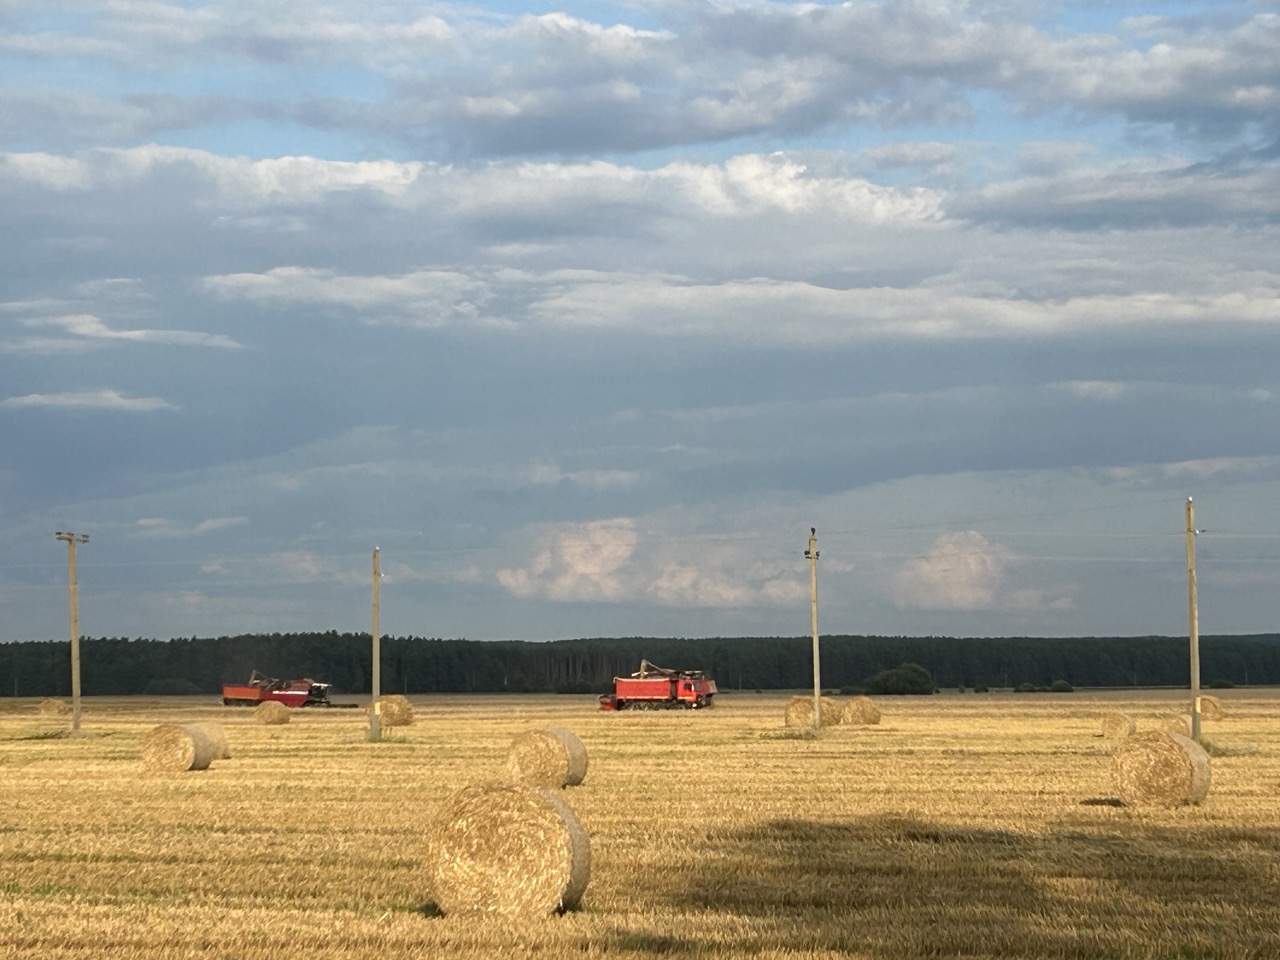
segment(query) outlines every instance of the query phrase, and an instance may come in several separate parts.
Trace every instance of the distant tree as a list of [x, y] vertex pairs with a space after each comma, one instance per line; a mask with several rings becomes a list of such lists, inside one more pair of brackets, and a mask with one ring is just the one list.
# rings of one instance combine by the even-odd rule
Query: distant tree
[[882, 695], [921, 695], [932, 694], [937, 690], [932, 676], [926, 668], [916, 663], [903, 663], [899, 667], [882, 671], [867, 679], [864, 685], [867, 693]]

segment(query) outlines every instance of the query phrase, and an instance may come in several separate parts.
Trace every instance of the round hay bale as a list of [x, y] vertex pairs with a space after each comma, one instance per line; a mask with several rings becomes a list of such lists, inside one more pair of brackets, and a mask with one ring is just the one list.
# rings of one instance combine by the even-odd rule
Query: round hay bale
[[841, 720], [842, 724], [862, 726], [879, 724], [881, 719], [881, 711], [869, 697], [861, 696], [846, 701], [842, 709]]
[[1225, 714], [1221, 699], [1215, 696], [1209, 695], [1202, 695], [1200, 698], [1200, 713], [1202, 720], [1219, 720], [1223, 718]]
[[48, 698], [40, 702], [37, 707], [37, 713], [43, 717], [56, 717], [65, 716], [71, 713], [71, 707], [62, 700], [55, 698]]
[[443, 914], [474, 913], [513, 917], [545, 916], [576, 907], [586, 889], [590, 874], [590, 838], [568, 805], [547, 790], [522, 784], [486, 783], [466, 787], [445, 800], [433, 830], [429, 867], [434, 901]]
[[1192, 736], [1192, 719], [1190, 714], [1169, 714], [1158, 717], [1157, 730], [1164, 732], [1177, 734], [1188, 737]]
[[1128, 806], [1173, 806], [1198, 803], [1207, 795], [1211, 780], [1210, 757], [1198, 743], [1177, 733], [1149, 732], [1128, 737], [1112, 754], [1111, 773], [1116, 792]]
[[574, 733], [562, 728], [551, 727], [526, 733], [514, 738], [508, 753], [508, 771], [514, 780], [535, 786], [557, 788], [581, 784], [586, 775], [588, 763], [587, 750], [581, 739]]
[[278, 701], [271, 700], [262, 702], [255, 707], [253, 712], [255, 723], [269, 725], [279, 725], [289, 723], [291, 718], [290, 708]]
[[143, 762], [145, 767], [152, 770], [177, 772], [207, 769], [215, 758], [215, 746], [199, 724], [163, 724], [154, 728], [146, 737], [143, 744]]
[[[787, 704], [785, 714], [785, 727], [813, 727], [814, 710], [813, 705], [813, 697], [801, 695], [790, 698]], [[819, 709], [822, 727], [834, 726], [841, 721], [841, 708], [833, 699], [821, 696]]]
[[1102, 736], [1111, 739], [1123, 738], [1133, 735], [1136, 731], [1136, 724], [1132, 717], [1119, 711], [1104, 713], [1101, 719], [1101, 728]]
[[213, 759], [217, 760], [230, 758], [229, 744], [225, 729], [222, 724], [211, 722], [201, 722], [188, 725], [199, 727], [210, 741], [214, 752]]
[[408, 726], [412, 724], [414, 719], [413, 707], [406, 697], [399, 695], [382, 696], [378, 702], [378, 708], [381, 727], [389, 727]]

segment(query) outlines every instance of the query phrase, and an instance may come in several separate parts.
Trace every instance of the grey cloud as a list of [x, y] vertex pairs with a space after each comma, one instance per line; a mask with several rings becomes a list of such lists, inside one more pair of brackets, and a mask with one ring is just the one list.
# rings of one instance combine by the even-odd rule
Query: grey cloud
[[[229, 69], [252, 65], [279, 72], [309, 62], [344, 63], [361, 72], [350, 93], [292, 82], [248, 99], [137, 93], [108, 102], [86, 94], [8, 91], [9, 143], [26, 129], [46, 143], [135, 142], [168, 130], [189, 129], [239, 116], [356, 132], [377, 143], [402, 145], [435, 156], [573, 155], [742, 140], [759, 143], [855, 126], [954, 125], [972, 121], [975, 93], [996, 92], [1026, 111], [1065, 110], [1082, 117], [1110, 117], [1230, 138], [1273, 139], [1280, 94], [1280, 26], [1265, 14], [1218, 24], [1144, 20], [1130, 37], [1053, 36], [1008, 13], [995, 15], [962, 5], [911, 2], [895, 4], [709, 6], [674, 29], [647, 30], [588, 22], [559, 14], [495, 20], [459, 8], [424, 17], [410, 6], [392, 4], [366, 9], [214, 6], [195, 10], [156, 4], [126, 4], [88, 18], [84, 30], [106, 29], [129, 58], [163, 71], [175, 56], [211, 57]], [[56, 44], [28, 54], [57, 57]], [[1147, 46], [1142, 32], [1159, 34], [1161, 43]]]
[[1146, 161], [1088, 168], [1065, 169], [1054, 176], [1031, 177], [987, 186], [952, 203], [954, 214], [979, 221], [1090, 230], [1105, 227], [1140, 229], [1163, 226], [1190, 227], [1219, 223], [1267, 225], [1280, 219], [1280, 166], [1271, 163], [1231, 169], [1212, 165], [1171, 165]]
[[51, 148], [72, 149], [86, 146], [125, 145], [148, 142], [161, 134], [242, 119], [279, 119], [283, 112], [275, 106], [237, 98], [214, 96], [178, 96], [162, 94], [136, 94], [111, 100], [94, 94], [12, 89], [0, 84], [0, 145], [37, 143]]

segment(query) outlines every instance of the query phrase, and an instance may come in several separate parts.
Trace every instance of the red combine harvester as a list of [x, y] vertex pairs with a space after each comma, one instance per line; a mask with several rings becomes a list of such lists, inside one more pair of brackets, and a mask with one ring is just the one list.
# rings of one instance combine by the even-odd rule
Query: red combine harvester
[[705, 676], [702, 671], [674, 670], [655, 666], [642, 659], [639, 671], [628, 677], [614, 677], [614, 692], [600, 697], [600, 709], [605, 711], [636, 709], [695, 709], [712, 706], [717, 687], [714, 680]]
[[317, 682], [308, 678], [289, 681], [283, 681], [268, 677], [254, 670], [247, 684], [223, 684], [222, 704], [253, 706], [266, 701], [278, 701], [289, 707], [319, 706], [330, 707], [355, 707], [359, 704], [332, 704], [328, 698], [330, 684]]

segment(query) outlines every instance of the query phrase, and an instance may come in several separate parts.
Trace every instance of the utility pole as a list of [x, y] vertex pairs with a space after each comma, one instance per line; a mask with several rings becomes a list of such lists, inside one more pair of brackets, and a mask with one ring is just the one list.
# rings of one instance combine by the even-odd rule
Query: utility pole
[[812, 528], [808, 547], [804, 556], [810, 560], [812, 644], [814, 695], [814, 731], [821, 731], [821, 695], [817, 581], [816, 572], [819, 553], [816, 547], [816, 528]]
[[372, 695], [370, 713], [370, 739], [375, 742], [380, 740], [380, 707], [381, 685], [380, 654], [380, 550], [375, 546], [372, 557]]
[[72, 706], [72, 720], [71, 731], [74, 735], [80, 731], [81, 709], [80, 657], [79, 652], [79, 626], [76, 558], [76, 543], [87, 543], [90, 536], [60, 531], [55, 533], [55, 539], [68, 543], [70, 634]]
[[1185, 507], [1186, 527], [1186, 544], [1188, 575], [1189, 632], [1190, 654], [1192, 739], [1199, 743], [1201, 731], [1201, 707], [1197, 587], [1195, 549], [1195, 539], [1198, 533], [1195, 527], [1193, 500], [1188, 496]]

